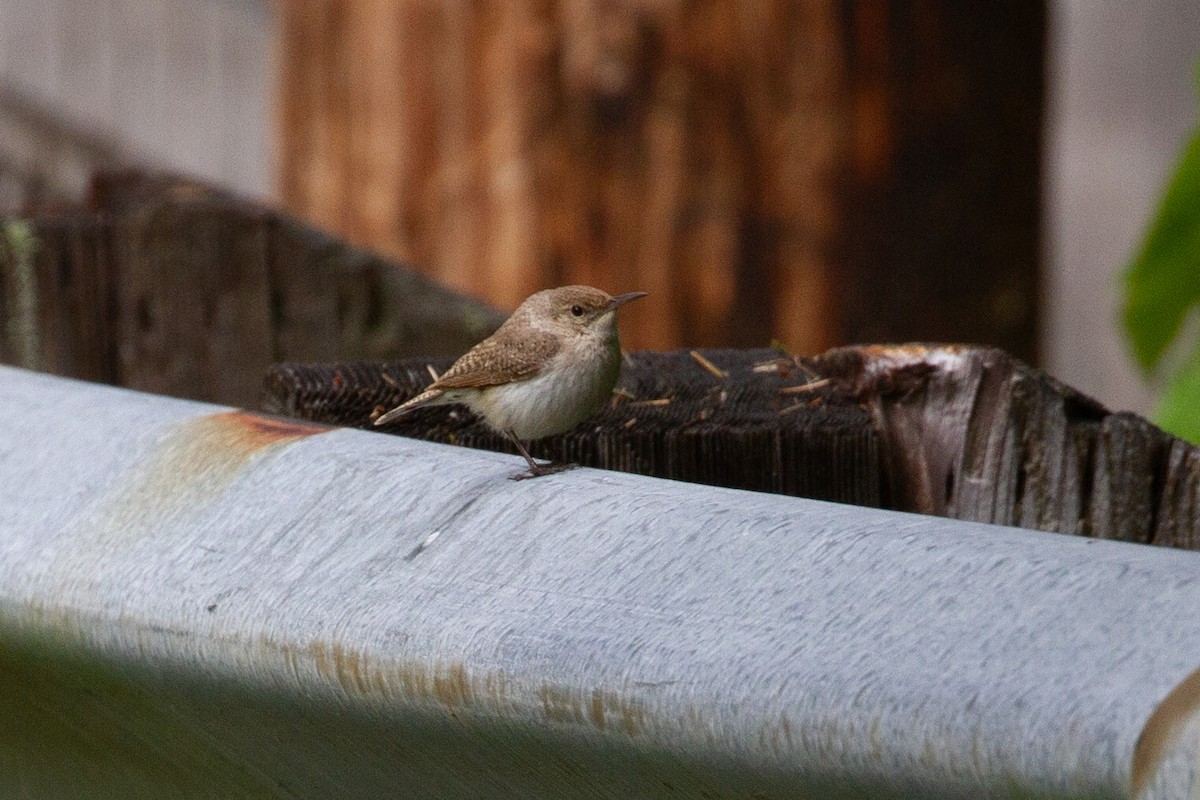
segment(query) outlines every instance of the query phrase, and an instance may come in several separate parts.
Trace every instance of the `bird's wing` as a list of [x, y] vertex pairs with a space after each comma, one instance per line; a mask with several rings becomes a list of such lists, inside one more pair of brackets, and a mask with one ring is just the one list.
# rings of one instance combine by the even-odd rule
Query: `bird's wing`
[[502, 327], [497, 333], [477, 345], [461, 357], [438, 379], [428, 388], [443, 390], [462, 388], [482, 388], [533, 378], [560, 349], [559, 339], [549, 333], [525, 328], [518, 336]]
[[461, 357], [439, 378], [421, 393], [377, 418], [373, 424], [377, 426], [389, 423], [416, 407], [433, 402], [444, 402], [454, 396], [446, 394], [449, 389], [483, 388], [533, 378], [558, 351], [561, 343], [553, 335], [539, 331], [526, 329], [517, 336], [503, 326], [493, 336], [481, 342]]

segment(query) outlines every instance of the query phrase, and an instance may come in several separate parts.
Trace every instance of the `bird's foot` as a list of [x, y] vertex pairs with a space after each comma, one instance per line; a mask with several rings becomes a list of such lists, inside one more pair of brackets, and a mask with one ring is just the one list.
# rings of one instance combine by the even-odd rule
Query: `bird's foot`
[[513, 475], [510, 479], [514, 481], [519, 481], [562, 472], [576, 468], [579, 465], [569, 462], [562, 463], [534, 464], [527, 470]]

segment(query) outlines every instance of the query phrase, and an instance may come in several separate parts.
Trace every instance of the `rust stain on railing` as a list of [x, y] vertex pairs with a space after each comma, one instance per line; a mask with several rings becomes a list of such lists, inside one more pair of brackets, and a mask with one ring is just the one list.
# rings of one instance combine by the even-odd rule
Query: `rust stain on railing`
[[209, 415], [190, 420], [181, 426], [180, 433], [213, 446], [227, 446], [231, 454], [249, 456], [265, 448], [288, 443], [331, 430], [328, 426], [242, 410], [236, 410]]
[[[514, 702], [511, 677], [502, 672], [475, 672], [459, 661], [427, 665], [380, 662], [369, 655], [336, 642], [314, 642], [302, 651], [285, 644], [263, 641], [269, 648], [281, 651], [294, 671], [303, 655], [308, 657], [316, 671], [351, 696], [374, 696], [381, 700], [432, 701], [455, 717], [461, 712], [504, 713], [504, 707]], [[600, 731], [615, 730], [636, 738], [649, 724], [650, 711], [641, 699], [611, 690], [562, 686], [543, 682], [534, 689], [544, 720], [553, 723], [590, 726]]]
[[253, 458], [278, 450], [295, 441], [328, 431], [328, 427], [239, 410], [218, 413], [190, 419], [176, 426], [139, 466], [114, 499], [131, 512], [150, 512], [151, 518], [171, 509], [195, 508], [224, 491]]
[[84, 547], [77, 547], [67, 560], [77, 560], [82, 575], [96, 568], [97, 553], [111, 555], [116, 542], [132, 543], [184, 516], [199, 512], [224, 492], [250, 463], [257, 461], [301, 439], [334, 429], [328, 427], [244, 411], [227, 411], [186, 420], [169, 428], [166, 434], [132, 469], [115, 476], [114, 483], [96, 509], [77, 521], [85, 529], [78, 538]]

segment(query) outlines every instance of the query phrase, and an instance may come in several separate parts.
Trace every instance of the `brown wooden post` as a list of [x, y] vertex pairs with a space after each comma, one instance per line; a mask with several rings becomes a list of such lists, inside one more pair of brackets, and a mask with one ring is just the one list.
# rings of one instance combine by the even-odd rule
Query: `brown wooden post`
[[993, 344], [1029, 361], [1036, 360], [1039, 280], [1040, 157], [1046, 10], [1041, 0], [1007, 3], [964, 3], [944, 0], [862, 0], [845, 4], [852, 147], [846, 163], [843, 232], [842, 332], [849, 341], [966, 341]]
[[1032, 358], [1035, 342], [1039, 139], [1044, 2], [985, 8], [943, 0], [762, 2], [613, 0], [454, 3], [309, 1], [280, 4], [281, 198], [287, 207], [354, 240], [404, 259], [454, 287], [510, 308], [536, 288], [573, 281], [650, 291], [655, 300], [628, 315], [625, 340], [630, 347], [782, 343], [799, 352], [815, 352], [839, 341], [906, 337], [990, 342]]

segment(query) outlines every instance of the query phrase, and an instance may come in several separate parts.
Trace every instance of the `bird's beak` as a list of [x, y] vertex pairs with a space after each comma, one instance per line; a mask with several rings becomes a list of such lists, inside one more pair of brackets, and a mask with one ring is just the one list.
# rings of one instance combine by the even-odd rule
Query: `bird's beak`
[[610, 310], [614, 310], [625, 304], [643, 297], [647, 296], [647, 292], [638, 291], [623, 294], [612, 297], [607, 305]]

